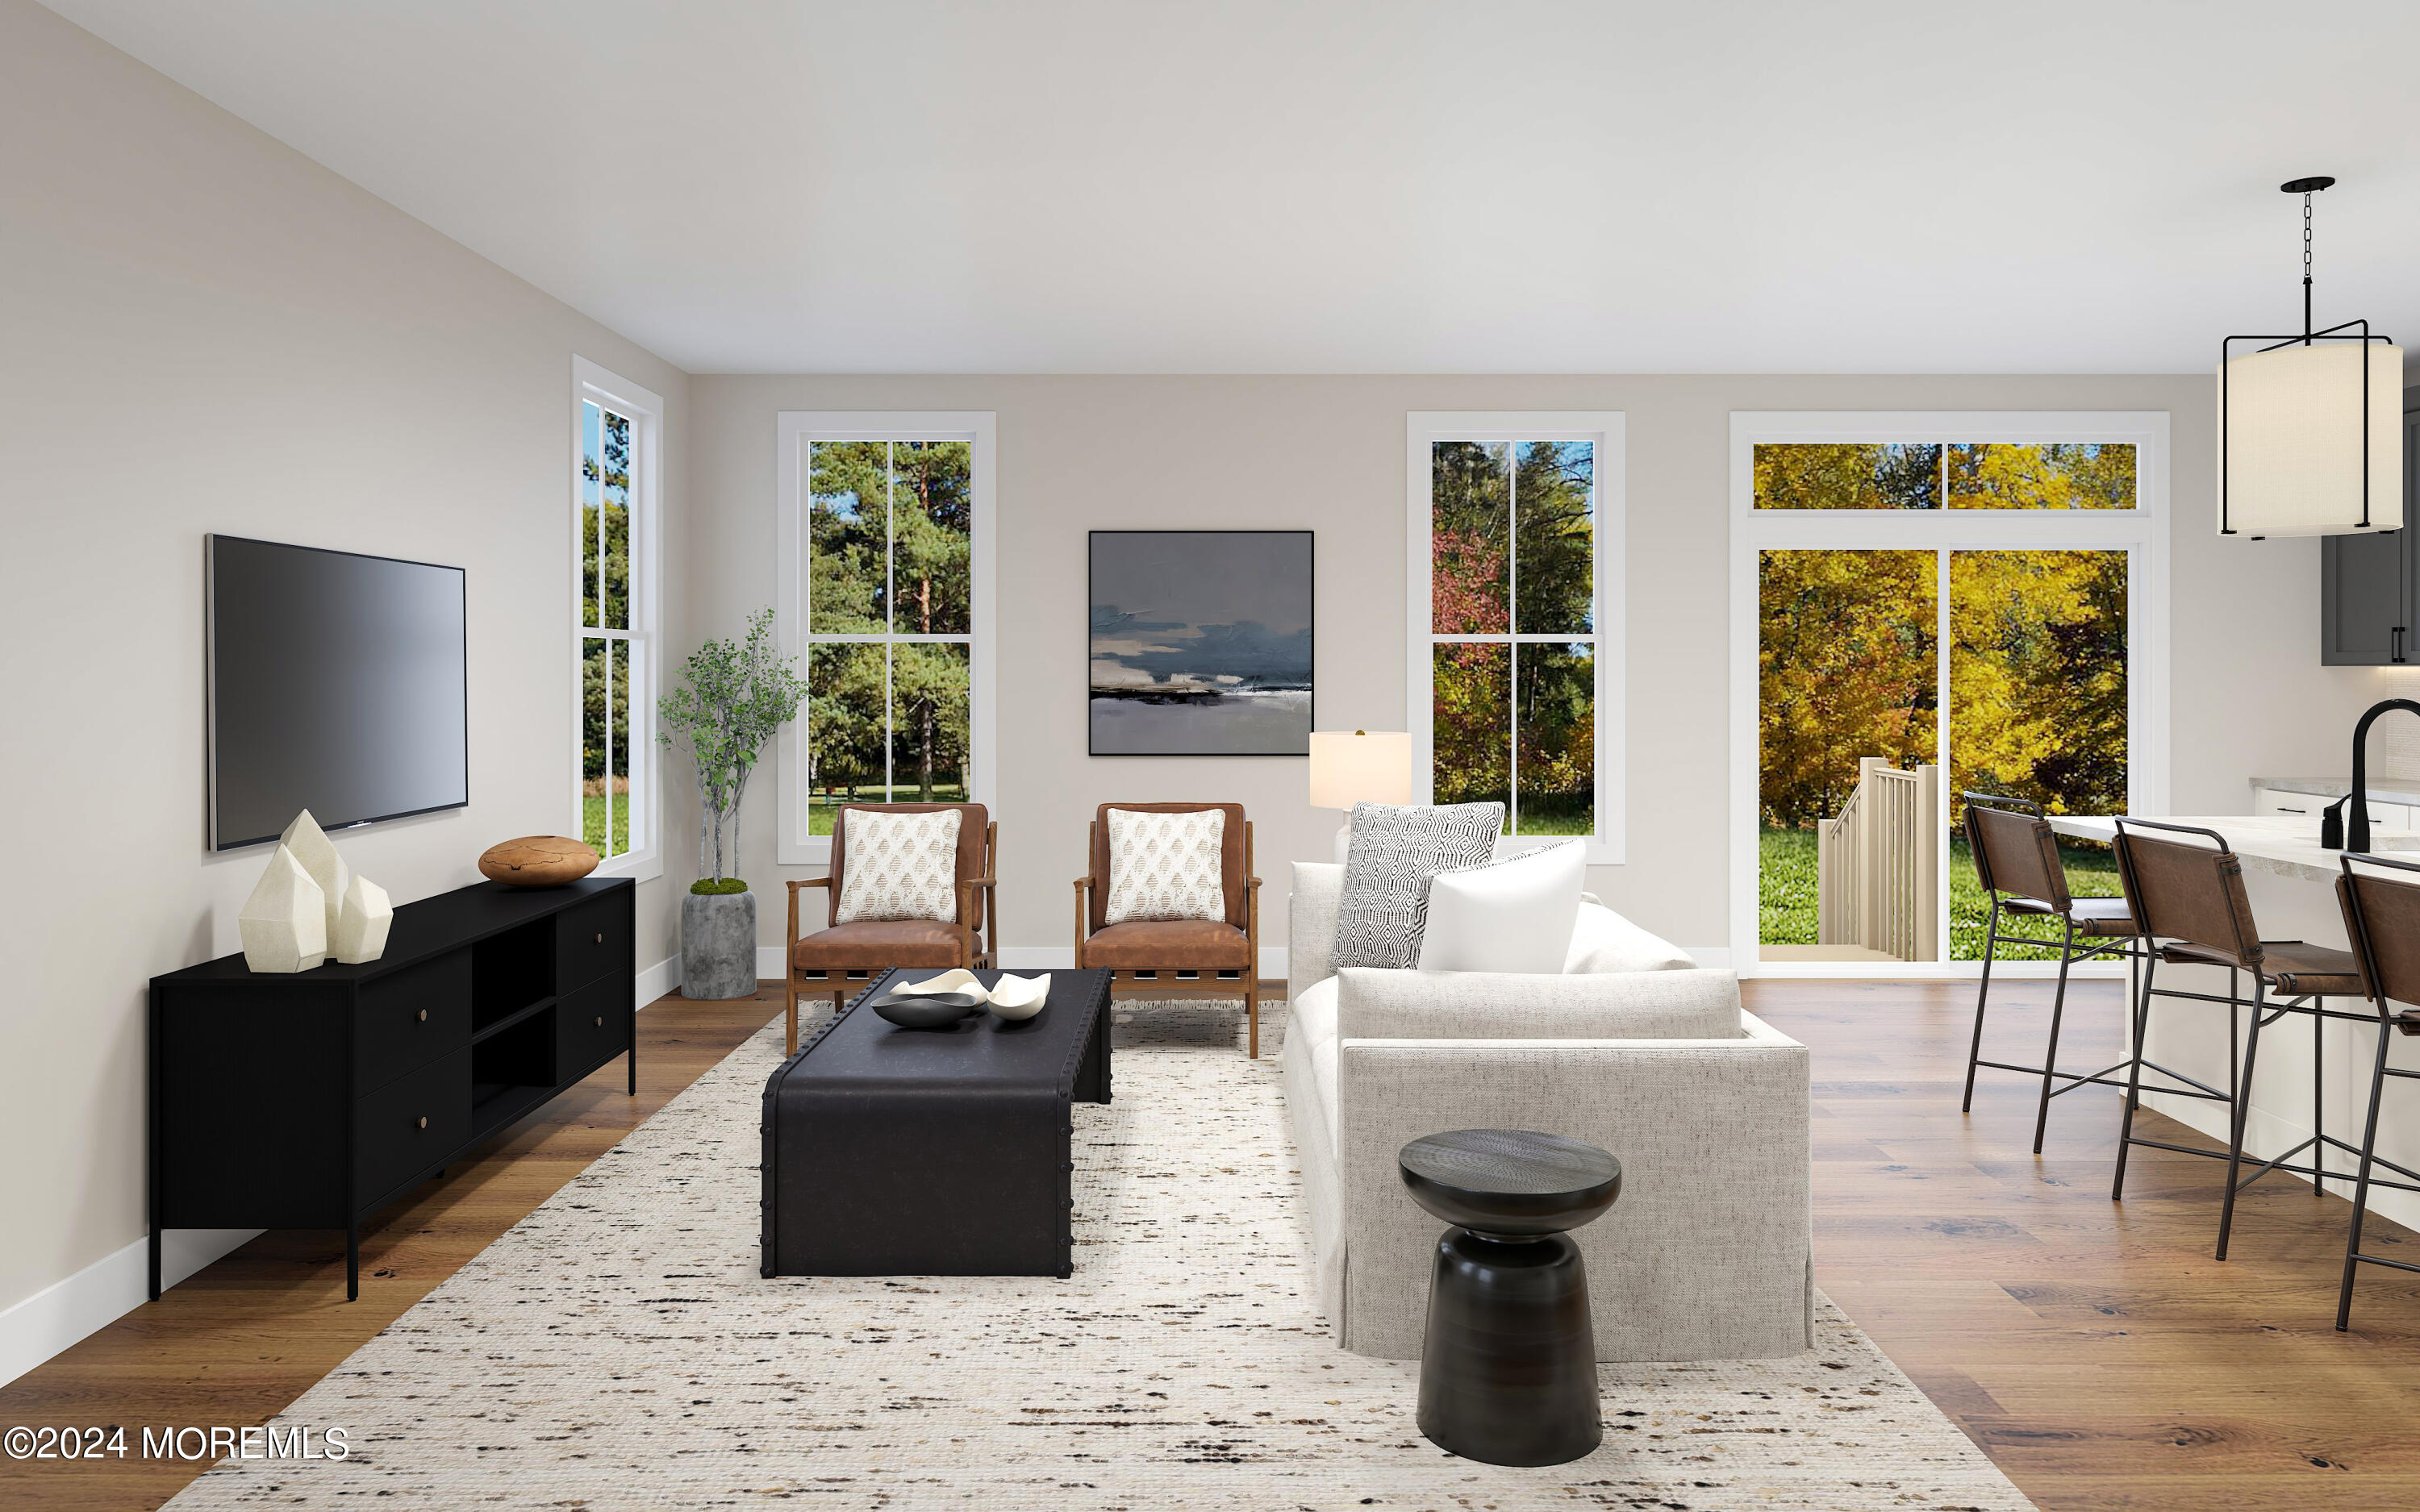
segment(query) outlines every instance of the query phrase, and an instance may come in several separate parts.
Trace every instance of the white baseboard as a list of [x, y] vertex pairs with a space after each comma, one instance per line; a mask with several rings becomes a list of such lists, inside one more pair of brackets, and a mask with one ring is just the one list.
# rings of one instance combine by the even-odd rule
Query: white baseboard
[[[147, 1239], [140, 1239], [0, 1313], [0, 1386], [8, 1383], [142, 1304], [147, 1298]], [[163, 1234], [163, 1286], [173, 1286], [219, 1259], [262, 1231], [256, 1229], [172, 1229]]]
[[[635, 995], [638, 1008], [644, 1009], [656, 1000], [676, 990], [681, 982], [680, 957], [675, 955], [637, 972]], [[779, 949], [774, 949], [775, 963], [772, 975], [779, 976]], [[760, 978], [764, 975], [760, 961]]]
[[[147, 1238], [140, 1239], [0, 1312], [0, 1386], [12, 1381], [147, 1301]], [[172, 1287], [218, 1260], [262, 1231], [257, 1229], [168, 1229], [163, 1234], [163, 1286]], [[677, 987], [680, 964], [676, 955], [640, 971], [636, 977], [636, 1000], [641, 1009]]]

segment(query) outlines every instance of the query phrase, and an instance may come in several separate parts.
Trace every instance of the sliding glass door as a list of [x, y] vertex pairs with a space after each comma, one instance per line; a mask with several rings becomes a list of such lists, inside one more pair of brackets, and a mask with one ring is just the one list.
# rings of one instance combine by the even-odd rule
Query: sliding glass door
[[[1753, 568], [1749, 656], [1734, 655], [1734, 708], [1746, 678], [1754, 742], [1750, 764], [1755, 960], [1819, 970], [1955, 968], [1980, 956], [1987, 907], [1963, 839], [1963, 792], [2025, 798], [2054, 814], [2141, 811], [2135, 746], [2146, 702], [2136, 667], [2146, 649], [2135, 604], [2155, 565], [2139, 488], [2145, 441], [1763, 441], [1740, 448], [1753, 471], [1749, 507], [1735, 514], [1734, 584]], [[2118, 891], [2107, 850], [2079, 842], [2062, 846], [2071, 890], [2081, 896]]]

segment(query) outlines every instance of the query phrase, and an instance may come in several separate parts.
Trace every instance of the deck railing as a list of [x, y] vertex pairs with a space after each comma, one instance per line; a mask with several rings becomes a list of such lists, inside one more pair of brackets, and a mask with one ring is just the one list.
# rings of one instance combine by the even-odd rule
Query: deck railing
[[1942, 820], [1938, 767], [1926, 764], [1910, 770], [1890, 767], [1884, 757], [1860, 758], [1858, 782], [1838, 817], [1818, 821], [1819, 944], [1867, 949], [1903, 961], [1939, 960], [1939, 846]]

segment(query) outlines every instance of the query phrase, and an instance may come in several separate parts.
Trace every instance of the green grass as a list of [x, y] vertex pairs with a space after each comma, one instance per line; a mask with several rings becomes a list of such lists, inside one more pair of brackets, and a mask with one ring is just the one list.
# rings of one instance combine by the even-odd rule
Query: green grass
[[[582, 802], [583, 812], [582, 840], [602, 855], [604, 850], [608, 795], [584, 795]], [[610, 795], [613, 831], [621, 852], [629, 849], [628, 793]]]
[[1818, 943], [1818, 894], [1817, 833], [1810, 829], [1765, 827], [1760, 831], [1760, 943], [1782, 945], [1813, 945]]
[[[886, 789], [879, 785], [862, 785], [845, 794], [835, 791], [815, 793], [811, 799], [811, 835], [828, 835], [831, 832], [832, 817], [837, 808], [848, 804], [928, 801], [920, 797], [920, 790], [915, 783], [904, 783]], [[936, 782], [930, 801], [943, 803], [963, 803], [969, 801], [962, 786]]]
[[[1782, 945], [1818, 944], [1817, 839], [1815, 830], [1764, 827], [1760, 834], [1760, 943]], [[1988, 900], [1979, 885], [1964, 836], [1953, 835], [1950, 847], [1951, 957], [1956, 960], [1978, 960], [1981, 956], [1987, 926]], [[2121, 891], [2112, 853], [2105, 845], [2060, 838], [2059, 849], [2073, 896], [2119, 896]], [[2005, 932], [1999, 959], [2056, 959], [2055, 950], [2007, 944]], [[2037, 935], [2045, 933], [2040, 924], [2020, 926]]]

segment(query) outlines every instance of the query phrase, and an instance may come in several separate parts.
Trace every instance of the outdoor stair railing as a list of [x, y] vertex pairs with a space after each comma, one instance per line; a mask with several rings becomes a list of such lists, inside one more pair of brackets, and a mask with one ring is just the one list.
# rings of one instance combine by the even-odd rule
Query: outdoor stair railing
[[1891, 768], [1885, 758], [1868, 757], [1859, 760], [1859, 781], [1837, 817], [1818, 821], [1818, 944], [1863, 948], [1903, 961], [1939, 960], [1939, 861], [1942, 817], [1938, 767], [1926, 764], [1910, 770]]

